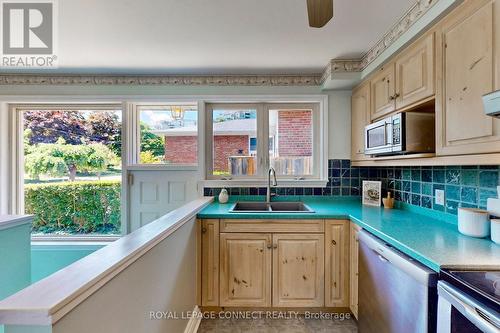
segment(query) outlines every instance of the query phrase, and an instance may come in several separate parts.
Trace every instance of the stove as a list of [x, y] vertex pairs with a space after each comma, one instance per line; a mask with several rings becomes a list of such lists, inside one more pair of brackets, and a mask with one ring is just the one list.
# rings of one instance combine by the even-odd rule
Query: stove
[[443, 269], [440, 274], [440, 280], [438, 284], [438, 333], [487, 332], [500, 333], [500, 270], [452, 270]]

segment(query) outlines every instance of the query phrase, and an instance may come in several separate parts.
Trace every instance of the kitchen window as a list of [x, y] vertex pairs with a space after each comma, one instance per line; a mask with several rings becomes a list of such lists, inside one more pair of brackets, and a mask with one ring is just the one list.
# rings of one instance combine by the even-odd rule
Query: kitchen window
[[280, 180], [292, 182], [305, 181], [320, 181], [326, 179], [325, 131], [321, 125], [322, 116], [319, 103], [242, 103], [238, 104], [219, 103], [215, 104], [206, 104], [206, 171], [208, 180], [213, 180], [239, 182], [264, 180], [270, 167], [274, 168]]
[[198, 162], [198, 117], [197, 104], [181, 104], [149, 105], [137, 105], [138, 117], [139, 144], [137, 148], [138, 152], [137, 163], [143, 165], [191, 166], [197, 166]]

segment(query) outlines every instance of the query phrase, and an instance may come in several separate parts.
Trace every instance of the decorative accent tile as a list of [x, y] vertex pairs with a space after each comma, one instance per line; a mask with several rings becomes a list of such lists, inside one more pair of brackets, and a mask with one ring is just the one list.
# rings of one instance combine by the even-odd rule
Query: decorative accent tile
[[499, 173], [498, 169], [493, 171], [480, 171], [479, 174], [479, 185], [480, 187], [491, 188], [497, 188], [495, 187], [499, 185]]

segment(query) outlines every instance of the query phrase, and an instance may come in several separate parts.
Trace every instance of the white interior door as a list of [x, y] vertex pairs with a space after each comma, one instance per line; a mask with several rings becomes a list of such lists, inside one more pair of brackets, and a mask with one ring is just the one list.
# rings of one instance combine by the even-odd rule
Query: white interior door
[[129, 216], [130, 232], [135, 230], [155, 220], [169, 212], [198, 197], [197, 185], [198, 179], [198, 171], [146, 170], [139, 171], [129, 171], [129, 198]]

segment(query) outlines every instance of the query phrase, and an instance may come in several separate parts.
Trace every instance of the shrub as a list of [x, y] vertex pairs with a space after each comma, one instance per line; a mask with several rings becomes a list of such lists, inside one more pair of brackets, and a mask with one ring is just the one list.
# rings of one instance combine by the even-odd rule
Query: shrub
[[29, 185], [25, 185], [25, 201], [26, 213], [35, 215], [32, 229], [33, 233], [57, 233], [74, 234], [79, 233], [83, 234], [94, 233], [117, 234], [121, 233], [120, 224], [120, 208], [121, 204], [120, 195], [121, 185], [119, 181], [90, 181], [86, 182], [71, 182]]

